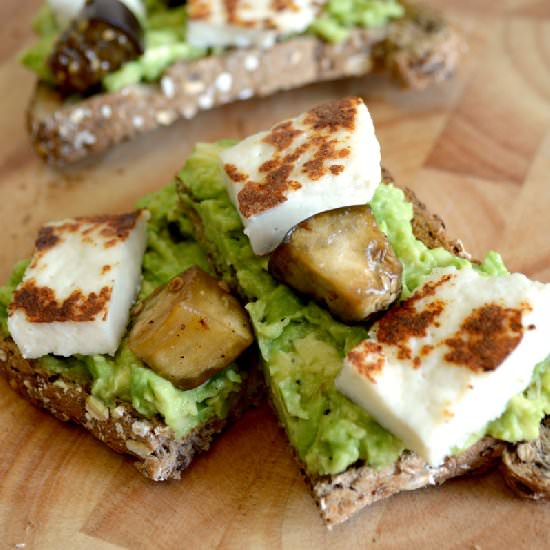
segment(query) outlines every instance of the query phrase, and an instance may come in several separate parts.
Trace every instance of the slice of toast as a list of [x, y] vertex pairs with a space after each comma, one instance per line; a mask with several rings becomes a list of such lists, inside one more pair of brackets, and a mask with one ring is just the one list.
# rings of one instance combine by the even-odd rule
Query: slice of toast
[[[148, 396], [135, 394], [121, 399], [117, 397], [108, 403], [93, 395], [94, 378], [86, 369], [70, 367], [76, 364], [70, 360], [66, 368], [55, 361], [54, 369], [45, 359], [26, 360], [13, 340], [3, 329], [0, 333], [0, 374], [4, 376], [12, 388], [32, 403], [47, 410], [62, 421], [71, 421], [81, 425], [97, 438], [117, 452], [131, 455], [137, 459], [135, 465], [143, 475], [156, 481], [178, 478], [196, 454], [209, 448], [214, 438], [230, 422], [259, 400], [263, 394], [263, 382], [259, 372], [254, 345], [245, 351], [233, 364], [241, 379], [241, 384], [219, 397], [215, 407], [208, 407], [208, 401], [197, 402], [197, 410], [206, 405], [198, 419], [184, 416], [178, 426], [194, 426], [181, 435], [168, 426], [161, 414], [149, 417], [139, 413], [137, 409], [148, 411], [143, 405]], [[197, 262], [205, 267], [206, 259], [200, 254], [187, 229], [176, 225], [172, 217], [180, 215], [174, 186], [170, 184], [162, 190], [143, 198], [142, 205], [149, 210], [148, 246], [143, 259], [143, 288], [150, 292]], [[168, 380], [160, 380], [158, 385], [148, 383], [148, 391], [162, 401]], [[111, 384], [115, 395], [124, 395], [124, 384], [133, 385], [124, 374]], [[10, 299], [8, 293], [3, 293], [2, 312]], [[210, 399], [218, 390], [206, 391], [206, 398]], [[193, 407], [186, 406], [181, 409], [193, 411]], [[132, 406], [132, 400], [137, 398], [136, 408]]]
[[243, 371], [244, 379], [240, 392], [232, 395], [228, 415], [224, 418], [215, 417], [198, 426], [181, 438], [177, 438], [171, 428], [166, 425], [160, 417], [147, 418], [138, 413], [129, 402], [118, 401], [112, 407], [100, 406], [91, 396], [91, 385], [70, 380], [43, 368], [38, 361], [24, 359], [11, 338], [0, 340], [0, 372], [7, 380], [10, 386], [31, 403], [46, 410], [62, 421], [71, 421], [82, 426], [98, 439], [117, 452], [130, 455], [136, 459], [135, 466], [146, 477], [156, 481], [180, 478], [182, 471], [186, 469], [197, 454], [208, 449], [216, 436], [232, 421], [258, 400], [263, 391], [263, 386], [258, 370], [248, 356], [249, 367]]
[[[311, 474], [298, 456], [294, 453], [320, 511], [322, 517], [328, 527], [344, 522], [363, 507], [400, 492], [441, 484], [449, 479], [469, 473], [485, 471], [499, 463], [503, 453], [505, 457], [502, 467], [508, 480], [514, 475], [516, 485], [523, 487], [522, 494], [533, 498], [547, 496], [549, 464], [548, 429], [542, 426], [540, 439], [528, 445], [537, 449], [537, 458], [526, 462], [525, 456], [520, 466], [516, 457], [516, 447], [486, 436], [464, 451], [449, 458], [439, 467], [431, 467], [413, 452], [405, 451], [393, 465], [378, 469], [362, 464], [351, 465], [344, 472], [334, 475]], [[432, 214], [410, 189], [404, 189], [407, 199], [413, 206], [414, 217], [412, 223], [415, 236], [430, 248], [442, 247], [458, 256], [470, 258], [460, 241], [452, 239], [448, 236], [443, 222], [439, 216]], [[193, 200], [184, 200], [193, 219], [198, 240], [202, 243], [221, 276], [230, 281], [237, 281], [230, 265], [220, 257], [213, 243], [207, 240], [201, 226], [201, 220], [197, 213], [191, 210]], [[384, 183], [394, 183], [389, 172], [383, 171]], [[189, 192], [184, 182], [180, 181], [180, 193], [185, 194]], [[239, 292], [238, 283], [235, 290]]]
[[420, 89], [449, 77], [454, 73], [464, 49], [464, 43], [459, 33], [439, 15], [427, 9], [408, 8], [404, 17], [382, 28], [355, 29], [342, 44], [329, 44], [311, 35], [303, 35], [276, 44], [270, 49], [251, 48], [231, 50], [226, 53], [188, 62], [178, 62], [167, 69], [159, 84], [129, 86], [117, 92], [98, 94], [79, 101], [65, 102], [55, 90], [43, 83], [38, 84], [27, 112], [27, 127], [37, 153], [47, 162], [60, 164], [75, 162], [89, 155], [103, 151], [118, 143], [129, 140], [141, 133], [171, 124], [181, 118], [190, 119], [199, 111], [255, 96], [267, 96], [282, 90], [297, 88], [315, 82], [364, 75], [375, 69], [385, 70], [394, 76], [406, 87]]

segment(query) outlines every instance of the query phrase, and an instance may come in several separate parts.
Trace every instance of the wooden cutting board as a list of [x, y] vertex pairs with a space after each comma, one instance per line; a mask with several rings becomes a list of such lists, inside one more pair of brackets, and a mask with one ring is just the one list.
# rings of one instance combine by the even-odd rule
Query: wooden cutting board
[[[62, 172], [46, 167], [34, 156], [24, 130], [24, 112], [34, 78], [17, 65], [17, 51], [30, 39], [29, 24], [40, 0], [2, 0], [0, 18], [4, 23], [0, 40], [0, 282], [6, 279], [14, 262], [29, 255], [37, 228], [46, 220], [75, 215], [120, 211], [129, 208], [141, 194], [159, 188], [171, 179], [196, 141], [245, 136], [324, 100], [350, 94], [363, 94], [373, 115], [382, 146], [384, 162], [400, 182], [409, 185], [446, 220], [450, 234], [460, 237], [476, 257], [492, 248], [501, 251], [510, 268], [550, 282], [550, 6], [547, 0], [444, 0], [431, 2], [448, 11], [467, 33], [471, 51], [458, 78], [426, 93], [400, 92], [380, 76], [319, 85], [260, 101], [251, 101], [215, 110], [119, 147], [97, 161]], [[271, 412], [264, 406], [246, 415], [176, 482], [155, 484], [144, 479], [133, 469], [130, 459], [114, 454], [81, 429], [61, 423], [21, 399], [0, 380], [0, 545], [4, 548], [240, 548], [470, 548], [549, 548], [550, 505], [515, 500], [497, 473], [450, 482], [443, 487], [397, 496], [363, 511], [350, 522], [329, 532], [325, 529]]]

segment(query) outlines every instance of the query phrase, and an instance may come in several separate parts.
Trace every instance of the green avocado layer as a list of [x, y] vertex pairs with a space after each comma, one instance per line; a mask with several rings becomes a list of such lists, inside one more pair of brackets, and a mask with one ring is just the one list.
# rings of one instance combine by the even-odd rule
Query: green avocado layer
[[[146, 417], [161, 416], [177, 437], [181, 437], [198, 425], [214, 417], [224, 418], [228, 413], [230, 395], [240, 390], [242, 383], [242, 374], [235, 365], [231, 365], [198, 387], [184, 391], [179, 389], [144, 365], [129, 349], [124, 340], [114, 358], [101, 355], [64, 358], [49, 355], [39, 359], [41, 366], [72, 380], [91, 384], [91, 393], [108, 407], [120, 400], [131, 403], [136, 410]], [[171, 185], [142, 199], [137, 206], [150, 210], [151, 218], [148, 223], [147, 246], [143, 262], [143, 278], [140, 299], [182, 271], [193, 265], [209, 270], [208, 262], [197, 244], [190, 236], [191, 224], [178, 209], [175, 185]], [[16, 266], [8, 284], [0, 288], [0, 336], [7, 337], [7, 306], [11, 302], [13, 291], [23, 276], [27, 262], [21, 262]]]
[[[145, 0], [147, 16], [144, 22], [145, 38], [145, 53], [138, 59], [128, 62], [119, 70], [105, 77], [103, 84], [105, 91], [115, 91], [129, 85], [141, 82], [153, 82], [159, 79], [166, 68], [178, 60], [192, 60], [206, 56], [209, 52], [202, 48], [193, 47], [186, 42], [186, 25], [187, 19], [185, 6], [170, 8], [161, 0]], [[313, 22], [308, 31], [327, 41], [335, 43], [345, 39], [353, 27], [379, 27], [385, 25], [391, 18], [402, 17], [404, 10], [397, 0], [328, 0], [319, 17]], [[62, 30], [57, 24], [52, 11], [45, 3], [33, 21], [33, 29], [38, 38], [37, 42], [25, 51], [21, 57], [22, 64], [38, 75], [41, 80], [51, 83], [53, 79], [47, 64], [47, 60], [53, 51], [55, 43]]]
[[[204, 232], [203, 243], [226, 282], [244, 294], [262, 355], [265, 372], [280, 419], [285, 426], [291, 443], [311, 474], [337, 474], [358, 461], [377, 467], [393, 463], [404, 449], [403, 444], [366, 413], [336, 390], [333, 382], [340, 370], [344, 354], [368, 334], [365, 328], [345, 325], [332, 318], [328, 312], [314, 303], [298, 296], [288, 287], [275, 281], [267, 271], [267, 258], [255, 256], [243, 231], [240, 219], [227, 195], [218, 157], [219, 151], [231, 141], [212, 145], [204, 144], [198, 145], [179, 175], [182, 185], [180, 197], [201, 219]], [[453, 265], [460, 269], [472, 265], [466, 260], [457, 258], [442, 248], [429, 249], [414, 237], [411, 224], [413, 210], [400, 189], [381, 183], [370, 204], [379, 225], [386, 234], [404, 266], [404, 297], [411, 293], [435, 267]], [[514, 397], [502, 417], [489, 425], [485, 432], [504, 440], [513, 441], [536, 438], [541, 418], [550, 412], [550, 360], [538, 365], [530, 387], [521, 395]], [[482, 264], [474, 267], [488, 276], [497, 276], [507, 271], [497, 253], [489, 253]]]

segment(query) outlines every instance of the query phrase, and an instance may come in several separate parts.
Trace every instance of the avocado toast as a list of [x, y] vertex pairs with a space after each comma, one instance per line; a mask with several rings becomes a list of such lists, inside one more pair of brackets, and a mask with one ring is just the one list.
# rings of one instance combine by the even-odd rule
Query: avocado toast
[[[527, 388], [512, 398], [504, 412], [456, 449], [440, 464], [432, 465], [406, 447], [402, 441], [380, 425], [372, 416], [341, 393], [334, 385], [345, 355], [368, 336], [370, 324], [344, 323], [336, 320], [327, 309], [275, 279], [268, 270], [270, 257], [255, 255], [243, 230], [242, 209], [239, 215], [227, 192], [227, 180], [245, 182], [247, 172], [236, 166], [228, 167], [225, 152], [234, 142], [198, 146], [179, 175], [180, 196], [194, 223], [198, 237], [221, 277], [245, 299], [256, 334], [272, 403], [327, 524], [331, 526], [344, 521], [362, 507], [398, 492], [441, 483], [449, 478], [493, 465], [498, 461], [508, 441], [536, 440], [542, 456], [546, 456], [547, 445], [537, 438], [543, 417], [548, 414], [549, 378], [548, 360], [541, 357]], [[394, 186], [386, 173], [383, 180], [368, 203], [403, 266], [403, 299], [411, 295], [436, 268], [476, 270], [484, 277], [506, 277], [507, 271], [498, 255], [490, 252], [482, 263], [472, 262], [459, 243], [447, 238], [442, 221], [428, 213], [411, 192], [404, 192]], [[352, 110], [359, 104], [357, 98], [319, 107], [293, 121], [285, 121], [250, 141], [255, 148], [251, 158], [258, 156], [269, 181], [278, 181], [269, 170], [282, 168], [280, 164], [262, 157], [266, 143], [275, 147], [304, 133], [303, 122], [313, 113], [329, 127], [331, 117], [322, 117], [329, 111]], [[250, 188], [255, 188], [261, 170], [251, 161], [247, 174], [254, 174]], [[332, 120], [337, 127], [346, 118], [339, 113]], [[539, 494], [544, 494], [544, 476], [539, 475]], [[305, 167], [308, 162], [296, 158], [291, 161]], [[301, 180], [292, 185], [292, 192], [304, 185]], [[233, 158], [243, 158], [244, 144], [238, 152]], [[285, 173], [296, 174], [292, 165]], [[339, 169], [333, 169], [334, 176], [343, 172]], [[333, 152], [323, 160], [336, 158]], [[271, 198], [275, 191], [263, 195]]]
[[[26, 359], [10, 335], [8, 325], [13, 317], [8, 311], [21, 294], [23, 273], [29, 269], [29, 262], [23, 261], [16, 267], [8, 284], [0, 288], [0, 371], [14, 389], [34, 404], [46, 409], [60, 419], [80, 424], [115, 451], [131, 455], [136, 459], [135, 465], [143, 475], [157, 481], [178, 477], [198, 452], [206, 450], [228, 421], [242, 412], [258, 395], [259, 377], [254, 375], [253, 361], [248, 358], [239, 365], [234, 362], [191, 389], [183, 389], [144, 364], [131, 349], [126, 332], [115, 354], [72, 354], [68, 356], [38, 353], [39, 357]], [[175, 185], [171, 184], [163, 190], [143, 198], [138, 206], [150, 216], [146, 224], [146, 250], [137, 267], [141, 273], [138, 300], [142, 302], [182, 272], [188, 273], [191, 266], [209, 270], [207, 259], [190, 235], [190, 222], [178, 210]], [[61, 238], [55, 234], [55, 227], [45, 226], [36, 243], [36, 251], [46, 251]], [[64, 345], [74, 345], [77, 333], [67, 326], [61, 333], [60, 342]], [[79, 269], [74, 263], [66, 262], [62, 271], [68, 274]], [[121, 218], [104, 216], [109, 223]], [[50, 345], [56, 335], [49, 335], [46, 344]], [[29, 345], [35, 345], [37, 339], [30, 339]], [[47, 323], [43, 323], [37, 329], [43, 329]]]
[[[226, 5], [219, 0], [180, 2], [160, 0], [95, 0], [85, 7], [83, 1], [47, 0], [32, 25], [39, 40], [22, 55], [23, 64], [38, 76], [37, 86], [28, 110], [28, 130], [37, 153], [50, 163], [70, 163], [156, 128], [194, 117], [198, 112], [231, 102], [271, 94], [321, 81], [360, 76], [377, 69], [390, 73], [406, 86], [419, 89], [448, 78], [455, 72], [464, 50], [463, 39], [450, 23], [437, 13], [394, 0], [355, 1], [351, 2], [305, 0], [273, 7], [269, 2], [249, 3], [238, 1]], [[111, 48], [101, 39], [104, 30], [111, 39]], [[120, 45], [133, 45], [129, 52]]]

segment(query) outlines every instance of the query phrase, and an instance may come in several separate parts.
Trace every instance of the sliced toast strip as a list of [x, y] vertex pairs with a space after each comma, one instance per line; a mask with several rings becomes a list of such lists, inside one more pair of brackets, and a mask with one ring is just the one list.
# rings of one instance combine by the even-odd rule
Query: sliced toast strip
[[80, 101], [63, 103], [61, 96], [46, 84], [38, 83], [27, 113], [27, 126], [36, 151], [47, 162], [58, 164], [75, 162], [149, 130], [169, 125], [181, 118], [190, 119], [199, 111], [255, 96], [267, 96], [282, 90], [297, 88], [314, 82], [364, 75], [377, 68], [389, 71], [407, 87], [422, 88], [453, 75], [464, 48], [464, 43], [459, 33], [438, 15], [426, 10], [409, 9], [405, 18], [382, 28], [355, 29], [344, 43], [333, 45], [312, 36], [302, 36], [279, 43], [270, 49], [247, 48], [188, 62], [177, 62], [168, 69], [159, 84], [130, 86], [118, 92], [99, 94]]

